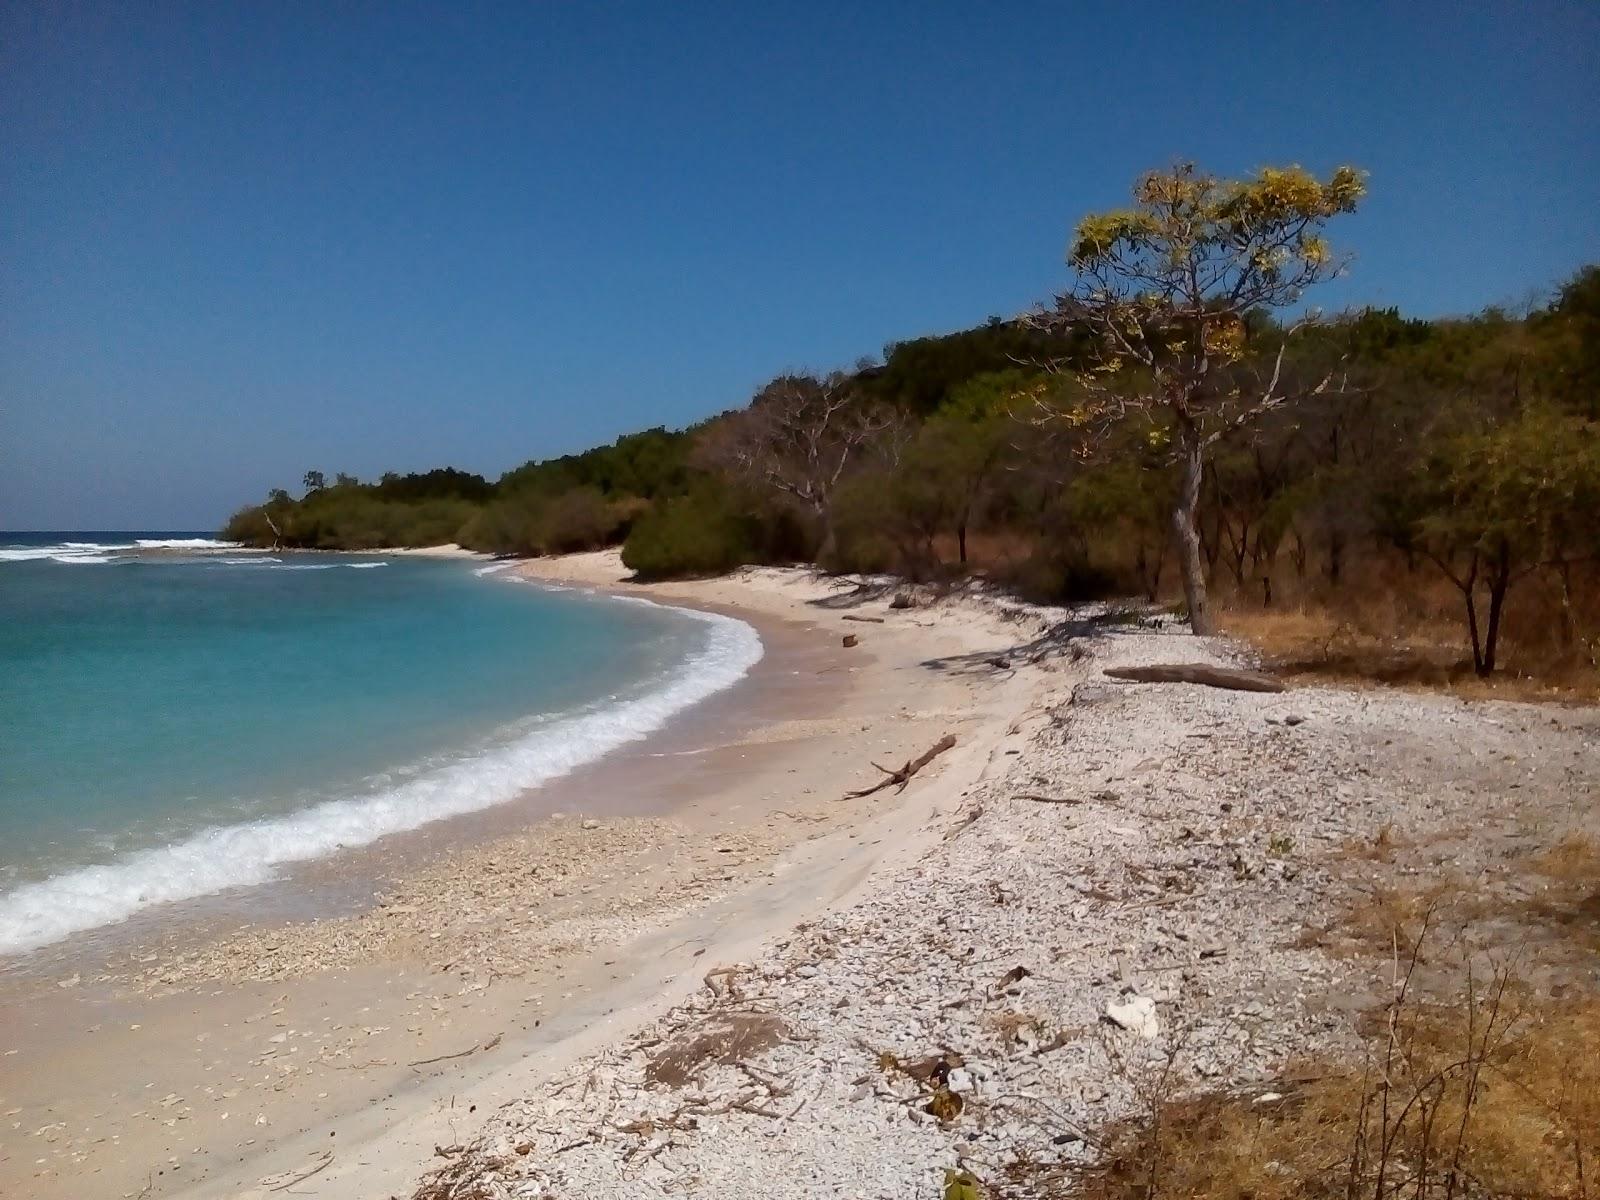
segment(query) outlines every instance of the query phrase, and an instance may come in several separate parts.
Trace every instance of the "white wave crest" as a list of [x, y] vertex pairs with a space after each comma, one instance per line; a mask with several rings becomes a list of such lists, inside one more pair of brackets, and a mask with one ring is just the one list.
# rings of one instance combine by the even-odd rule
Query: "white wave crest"
[[482, 567], [474, 569], [473, 574], [480, 577], [496, 574], [517, 565], [513, 562], [498, 562]]
[[203, 550], [227, 550], [234, 551], [246, 549], [241, 543], [234, 541], [227, 541], [205, 538], [180, 538], [176, 539], [135, 539], [135, 545], [138, 549]]
[[50, 556], [51, 561], [67, 565], [101, 565], [119, 561], [115, 556], [79, 553], [81, 554], [59, 554]]
[[371, 569], [389, 566], [388, 562], [378, 561], [372, 562], [365, 562], [342, 564], [352, 569]]
[[762, 641], [751, 626], [723, 615], [680, 610], [710, 627], [708, 643], [654, 690], [620, 704], [560, 717], [503, 747], [428, 772], [375, 795], [329, 801], [292, 815], [206, 829], [180, 842], [136, 852], [111, 863], [74, 870], [0, 895], [0, 954], [14, 954], [44, 946], [77, 932], [119, 922], [148, 906], [189, 899], [273, 879], [281, 865], [311, 860], [446, 818], [495, 806], [659, 729], [674, 715], [740, 680], [762, 657]]
[[0, 548], [0, 562], [54, 561], [61, 563], [72, 563], [84, 561], [110, 561], [105, 556], [108, 551], [133, 548], [129, 546], [102, 545], [79, 543], [62, 543], [54, 546], [16, 547]]

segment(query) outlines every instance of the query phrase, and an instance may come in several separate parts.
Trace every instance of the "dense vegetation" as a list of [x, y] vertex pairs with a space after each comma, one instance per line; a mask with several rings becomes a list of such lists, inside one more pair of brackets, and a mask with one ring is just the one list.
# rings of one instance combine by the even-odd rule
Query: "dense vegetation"
[[494, 554], [538, 555], [620, 544], [625, 562], [644, 577], [713, 573], [747, 562], [812, 561], [836, 571], [892, 571], [927, 581], [980, 570], [1043, 599], [1136, 593], [1181, 603], [1198, 630], [1212, 628], [1213, 595], [1224, 611], [1315, 609], [1382, 636], [1449, 621], [1478, 674], [1490, 674], [1512, 643], [1525, 670], [1594, 669], [1600, 647], [1600, 271], [1587, 266], [1533, 310], [1420, 321], [1389, 309], [1307, 317], [1301, 297], [1340, 267], [1321, 230], [1361, 200], [1360, 176], [1340, 170], [1324, 182], [1294, 168], [1231, 183], [1181, 168], [1140, 180], [1131, 209], [1085, 218], [1069, 250], [1073, 286], [1035, 315], [888, 346], [882, 362], [828, 375], [780, 375], [741, 408], [680, 432], [651, 429], [577, 455], [526, 464], [493, 482], [452, 469], [362, 482], [309, 472], [298, 500], [282, 490], [232, 517], [225, 535], [265, 546], [366, 549], [453, 541]]

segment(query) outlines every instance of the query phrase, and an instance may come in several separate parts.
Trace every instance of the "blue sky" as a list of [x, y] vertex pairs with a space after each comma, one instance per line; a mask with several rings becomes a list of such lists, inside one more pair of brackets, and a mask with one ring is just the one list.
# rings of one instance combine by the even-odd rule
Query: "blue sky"
[[678, 425], [740, 403], [783, 368], [844, 366], [894, 340], [1020, 311], [1063, 284], [1066, 234], [1082, 212], [1121, 203], [1138, 172], [1185, 156], [1224, 174], [1292, 160], [1321, 171], [1347, 161], [1371, 171], [1369, 204], [1331, 230], [1334, 244], [1356, 254], [1352, 274], [1320, 297], [1326, 308], [1370, 302], [1428, 316], [1518, 300], [1600, 257], [1600, 6], [1583, 0], [1510, 3], [1139, 4], [171, 4], [13, 3], [0, 8], [0, 528], [207, 527], [310, 468], [366, 475], [449, 464], [494, 475], [524, 460], [583, 448], [648, 424]]

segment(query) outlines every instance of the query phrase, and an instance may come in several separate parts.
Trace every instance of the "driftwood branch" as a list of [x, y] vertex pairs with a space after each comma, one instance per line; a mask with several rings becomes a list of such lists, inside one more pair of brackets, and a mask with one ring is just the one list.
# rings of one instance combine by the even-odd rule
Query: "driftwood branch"
[[885, 618], [855, 615], [845, 615], [841, 618], [845, 621], [880, 624], [885, 624]]
[[1223, 689], [1269, 693], [1278, 693], [1286, 690], [1286, 685], [1280, 680], [1261, 672], [1196, 663], [1105, 669], [1104, 674], [1111, 678], [1136, 682], [1189, 683]]
[[875, 763], [871, 764], [887, 777], [869, 788], [847, 792], [845, 798], [850, 799], [866, 797], [890, 786], [896, 787], [897, 794], [903, 791], [914, 775], [941, 754], [955, 746], [956, 736], [947, 734], [916, 759], [907, 761], [902, 767], [892, 770]]
[[475, 1045], [465, 1050], [449, 1054], [442, 1055], [409, 1063], [408, 1066], [417, 1067], [466, 1057], [476, 1053], [492, 1050], [500, 1044], [503, 1038], [503, 1034], [497, 1034], [490, 1039], [480, 1045]]
[[310, 1170], [283, 1183], [271, 1187], [267, 1190], [272, 1192], [283, 1191], [314, 1176], [331, 1165], [333, 1158], [333, 1151], [326, 1151], [321, 1162]]

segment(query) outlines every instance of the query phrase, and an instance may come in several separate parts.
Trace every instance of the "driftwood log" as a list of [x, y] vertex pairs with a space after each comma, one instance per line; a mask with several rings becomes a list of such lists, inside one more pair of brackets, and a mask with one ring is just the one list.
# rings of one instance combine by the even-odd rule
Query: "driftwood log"
[[903, 792], [911, 777], [943, 753], [956, 745], [956, 736], [947, 734], [916, 759], [909, 760], [900, 768], [893, 770], [872, 762], [875, 768], [887, 777], [869, 788], [847, 792], [845, 798], [850, 799], [866, 797], [890, 786], [896, 787], [896, 793]]
[[841, 618], [845, 621], [880, 624], [885, 624], [885, 618], [856, 615], [845, 615]]
[[1261, 672], [1196, 663], [1105, 669], [1104, 674], [1111, 678], [1136, 682], [1189, 683], [1216, 688], [1254, 692], [1277, 693], [1285, 691], [1287, 686], [1281, 681]]

